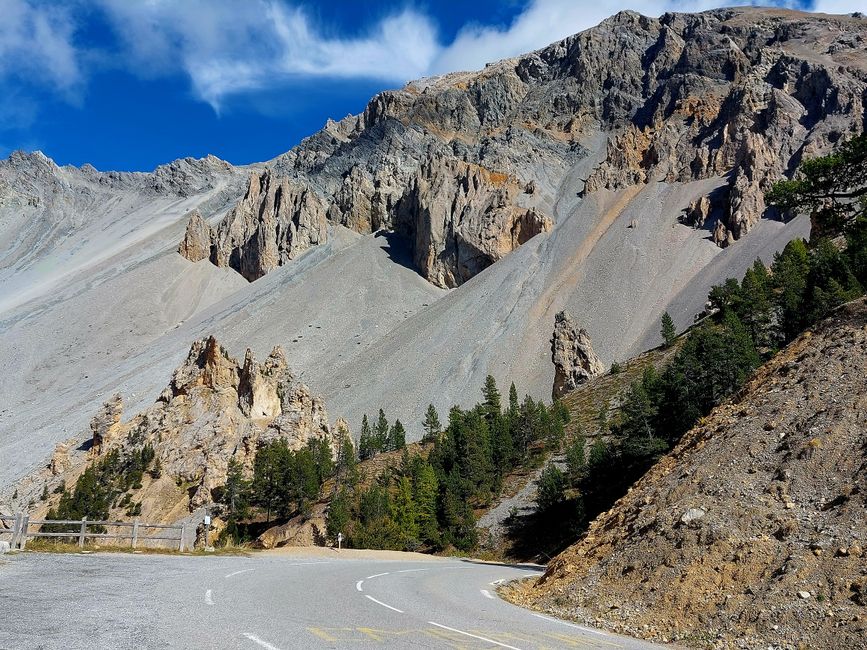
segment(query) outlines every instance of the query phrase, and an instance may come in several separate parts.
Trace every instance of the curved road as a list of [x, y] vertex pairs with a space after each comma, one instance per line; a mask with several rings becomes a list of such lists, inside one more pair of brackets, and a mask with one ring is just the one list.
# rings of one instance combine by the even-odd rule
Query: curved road
[[263, 553], [248, 557], [196, 557], [116, 554], [62, 555], [27, 553], [0, 559], [0, 648], [235, 648], [243, 650], [285, 650], [289, 648], [504, 648], [514, 650], [553, 648], [649, 648], [653, 645], [543, 616], [502, 601], [495, 593], [497, 582], [538, 574], [539, 569], [406, 554], [296, 549], [288, 553]]

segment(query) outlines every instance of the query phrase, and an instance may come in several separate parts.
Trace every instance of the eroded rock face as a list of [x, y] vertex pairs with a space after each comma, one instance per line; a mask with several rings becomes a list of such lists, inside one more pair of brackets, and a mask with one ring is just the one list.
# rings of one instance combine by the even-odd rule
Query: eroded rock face
[[119, 436], [120, 424], [123, 412], [123, 402], [121, 394], [115, 394], [109, 400], [105, 402], [100, 410], [92, 419], [90, 425], [92, 436], [91, 450], [93, 455], [97, 456], [102, 454], [116, 442]]
[[220, 267], [232, 267], [248, 280], [253, 281], [293, 259], [312, 246], [324, 243], [327, 237], [325, 204], [313, 190], [301, 183], [273, 175], [271, 170], [251, 175], [245, 195], [213, 232], [194, 212], [189, 222], [185, 238], [178, 251], [193, 262], [204, 258], [203, 254], [206, 249], [211, 262]]
[[[718, 197], [721, 219], [713, 228], [715, 242], [727, 246], [747, 233], [768, 210], [763, 196], [775, 181], [791, 172], [802, 159], [828, 149], [838, 138], [854, 136], [863, 130], [867, 73], [863, 52], [867, 21], [856, 17], [809, 17], [802, 14], [776, 11], [722, 10], [697, 14], [666, 14], [657, 21], [622, 13], [606, 22], [612, 26], [633, 22], [635, 29], [626, 39], [625, 75], [637, 79], [634, 54], [643, 53], [641, 60], [648, 72], [640, 104], [612, 135], [607, 159], [587, 180], [587, 192], [656, 180], [679, 182], [728, 175], [728, 189]], [[591, 30], [574, 38], [589, 45]]]
[[182, 256], [193, 262], [197, 262], [204, 259], [208, 259], [211, 254], [211, 245], [212, 233], [210, 227], [198, 211], [194, 211], [190, 214], [184, 238], [179, 246], [178, 251]]
[[562, 311], [555, 316], [555, 325], [552, 340], [552, 360], [555, 366], [555, 374], [552, 395], [553, 399], [558, 399], [590, 379], [604, 373], [604, 366], [593, 350], [589, 335], [584, 329], [578, 327], [568, 312]]
[[[125, 423], [120, 422], [124, 403], [118, 394], [104, 405], [91, 424], [93, 435], [92, 453], [84, 462], [95, 462], [110, 449], [118, 449], [121, 457], [147, 444], [152, 445], [161, 471], [159, 479], [144, 479], [144, 488], [132, 498], [147, 503], [151, 518], [173, 520], [212, 502], [214, 489], [225, 484], [229, 460], [233, 458], [250, 472], [256, 450], [263, 442], [280, 438], [285, 439], [291, 449], [301, 449], [312, 439], [326, 439], [336, 454], [337, 438], [332, 432], [324, 402], [293, 376], [287, 365], [283, 351], [278, 347], [260, 364], [248, 349], [243, 364], [239, 364], [212, 336], [194, 342], [185, 361], [176, 369], [168, 385], [154, 404]], [[81, 461], [71, 464], [67, 445], [59, 445], [48, 466], [37, 476], [29, 477], [22, 483], [40, 485], [44, 483], [73, 485], [82, 468]], [[120, 509], [112, 514], [123, 519], [125, 513]]]
[[524, 208], [516, 206], [516, 197], [523, 191], [517, 179], [482, 167], [446, 158], [435, 158], [423, 166], [413, 181], [412, 187], [399, 206], [398, 223], [414, 237], [414, 261], [421, 273], [433, 283], [443, 287], [455, 287], [477, 274], [537, 234], [549, 231], [553, 226], [553, 221], [533, 208]]

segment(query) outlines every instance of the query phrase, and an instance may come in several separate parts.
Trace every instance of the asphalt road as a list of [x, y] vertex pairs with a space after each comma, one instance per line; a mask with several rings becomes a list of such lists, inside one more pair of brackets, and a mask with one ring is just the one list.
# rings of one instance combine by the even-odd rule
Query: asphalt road
[[495, 592], [497, 582], [535, 574], [539, 569], [458, 560], [391, 554], [382, 558], [363, 554], [308, 552], [279, 555], [262, 554], [251, 557], [196, 557], [119, 554], [61, 555], [27, 553], [0, 558], [0, 646], [3, 650], [102, 648], [225, 648], [247, 650], [285, 650], [289, 648], [382, 647], [415, 648], [501, 648], [520, 650], [548, 648], [649, 648], [653, 645], [546, 617], [502, 601]]

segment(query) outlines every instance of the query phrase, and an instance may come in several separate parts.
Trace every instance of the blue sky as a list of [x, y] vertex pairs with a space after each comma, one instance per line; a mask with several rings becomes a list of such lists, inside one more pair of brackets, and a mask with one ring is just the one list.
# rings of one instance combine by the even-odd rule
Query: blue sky
[[[717, 0], [503, 0], [387, 2], [266, 0], [75, 0], [62, 1], [0, 0], [0, 158], [15, 149], [41, 150], [61, 164], [94, 164], [98, 169], [146, 170], [179, 157], [213, 154], [237, 164], [271, 159], [318, 129], [329, 119], [361, 111], [372, 94], [418, 77], [461, 69], [476, 69], [493, 60], [535, 49], [592, 25], [621, 9], [633, 9], [649, 15], [703, 9], [726, 4]], [[864, 0], [780, 0], [772, 4], [837, 13], [856, 11]]]

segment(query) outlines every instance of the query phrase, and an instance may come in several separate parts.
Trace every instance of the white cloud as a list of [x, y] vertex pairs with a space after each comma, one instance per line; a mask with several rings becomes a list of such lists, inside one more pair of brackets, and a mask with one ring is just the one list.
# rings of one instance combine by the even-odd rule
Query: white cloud
[[[288, 0], [97, 0], [97, 11], [102, 11], [118, 41], [111, 52], [105, 43], [88, 44], [90, 51], [75, 42], [75, 16], [84, 21], [92, 9], [76, 0], [50, 4], [31, 0], [0, 0], [0, 83], [13, 77], [57, 89], [67, 101], [74, 98], [86, 79], [85, 61], [118, 67], [146, 79], [181, 73], [188, 75], [194, 95], [218, 109], [228, 97], [248, 95], [256, 91], [289, 86], [300, 78], [344, 79], [363, 78], [398, 84], [414, 78], [456, 70], [479, 69], [486, 63], [539, 48], [590, 26], [626, 7], [654, 17], [668, 11], [697, 11], [727, 4], [729, 0], [527, 0], [523, 9], [508, 26], [466, 25], [451, 43], [441, 43], [432, 17], [411, 8], [387, 15], [360, 33], [349, 36], [337, 34]], [[814, 0], [813, 9], [833, 13], [847, 13], [859, 9], [864, 0]], [[800, 0], [768, 0], [772, 5], [796, 6]]]
[[70, 99], [83, 80], [79, 53], [73, 45], [74, 23], [68, 11], [62, 6], [36, 4], [26, 0], [0, 0], [0, 80], [15, 77], [26, 82], [48, 84]]
[[387, 16], [362, 35], [350, 37], [331, 36], [314, 24], [305, 11], [278, 0], [253, 0], [242, 5], [230, 0], [190, 0], [178, 3], [160, 0], [133, 3], [126, 0], [102, 0], [102, 4], [122, 42], [134, 68], [144, 75], [160, 74], [179, 67], [189, 75], [196, 94], [216, 108], [226, 96], [283, 84], [297, 77], [366, 78], [400, 82], [425, 74], [438, 50], [435, 25], [425, 16], [410, 10]]

